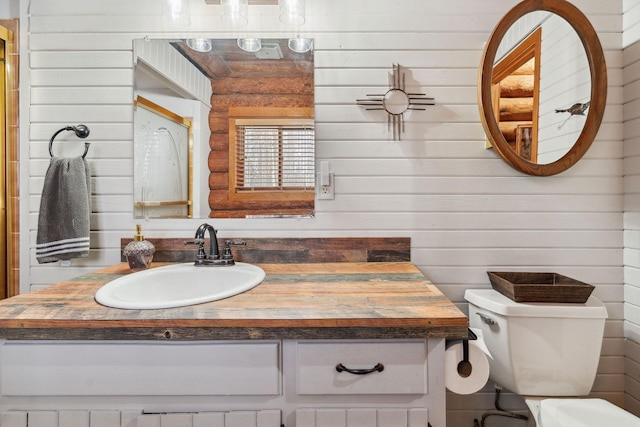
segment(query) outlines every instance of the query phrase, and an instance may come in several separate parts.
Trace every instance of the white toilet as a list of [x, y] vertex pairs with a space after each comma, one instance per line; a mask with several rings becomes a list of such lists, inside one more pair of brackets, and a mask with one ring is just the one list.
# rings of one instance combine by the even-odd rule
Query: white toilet
[[589, 394], [597, 372], [607, 311], [602, 302], [591, 295], [585, 304], [516, 303], [493, 289], [472, 289], [465, 292], [465, 298], [469, 303], [469, 322], [471, 327], [481, 329], [486, 344], [492, 356], [489, 360], [491, 381], [523, 397], [538, 427], [600, 427], [604, 425], [619, 427], [640, 427], [640, 419], [602, 399], [578, 399]]

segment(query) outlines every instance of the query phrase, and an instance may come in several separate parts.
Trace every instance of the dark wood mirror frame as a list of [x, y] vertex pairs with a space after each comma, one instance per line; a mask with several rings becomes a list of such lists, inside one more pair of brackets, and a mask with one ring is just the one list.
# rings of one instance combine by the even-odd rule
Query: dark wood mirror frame
[[[607, 73], [603, 50], [596, 32], [586, 16], [576, 7], [564, 0], [524, 0], [508, 12], [496, 26], [486, 45], [482, 56], [478, 79], [478, 99], [480, 116], [485, 131], [494, 149], [506, 163], [522, 173], [540, 176], [550, 176], [563, 172], [575, 164], [586, 152], [594, 140], [602, 120], [606, 103], [607, 87]], [[574, 28], [584, 47], [590, 69], [591, 83], [591, 102], [584, 127], [573, 147], [562, 157], [554, 162], [546, 164], [533, 163], [521, 157], [509, 146], [500, 129], [494, 114], [492, 102], [492, 73], [498, 47], [509, 28], [520, 18], [528, 13], [540, 10], [552, 12], [563, 18]]]

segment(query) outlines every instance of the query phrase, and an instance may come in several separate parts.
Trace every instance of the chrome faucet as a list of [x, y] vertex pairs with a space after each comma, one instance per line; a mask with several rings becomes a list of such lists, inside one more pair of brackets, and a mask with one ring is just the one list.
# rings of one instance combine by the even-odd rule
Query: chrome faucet
[[[207, 223], [204, 223], [197, 228], [195, 235], [194, 240], [184, 242], [185, 245], [198, 245], [198, 250], [194, 264], [197, 266], [225, 266], [234, 265], [235, 263], [230, 247], [232, 245], [245, 245], [245, 242], [239, 242], [225, 241], [225, 250], [221, 257], [217, 239], [217, 232], [214, 227]], [[209, 232], [210, 242], [209, 254], [207, 254], [204, 249], [205, 243], [205, 234]]]

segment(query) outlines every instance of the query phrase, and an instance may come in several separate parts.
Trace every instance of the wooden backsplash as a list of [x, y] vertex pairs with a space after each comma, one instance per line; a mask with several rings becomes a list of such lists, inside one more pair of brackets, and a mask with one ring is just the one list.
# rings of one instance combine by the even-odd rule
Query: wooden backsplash
[[[246, 242], [246, 246], [232, 246], [235, 261], [254, 263], [304, 263], [327, 262], [397, 262], [410, 261], [411, 255], [410, 247], [411, 238], [400, 238], [248, 238], [236, 239], [232, 238], [218, 239], [220, 251], [223, 250], [225, 240]], [[192, 238], [167, 238], [155, 239], [150, 238], [149, 241], [155, 245], [154, 262], [189, 262], [195, 259], [197, 248], [192, 246], [185, 246], [184, 242]], [[133, 239], [124, 237], [121, 241], [121, 251]], [[204, 248], [209, 249], [209, 238]], [[124, 255], [121, 261], [125, 261]]]

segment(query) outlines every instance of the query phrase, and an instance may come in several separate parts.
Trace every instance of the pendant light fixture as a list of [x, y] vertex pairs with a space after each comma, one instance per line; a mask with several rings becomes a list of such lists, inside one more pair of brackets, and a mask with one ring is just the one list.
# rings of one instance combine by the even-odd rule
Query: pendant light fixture
[[289, 49], [294, 52], [299, 53], [305, 53], [313, 50], [313, 39], [309, 38], [304, 38], [298, 37], [296, 38], [289, 39], [288, 44]]
[[[222, 19], [231, 25], [233, 29], [245, 27], [248, 23], [248, 0], [221, 0], [222, 10]], [[261, 38], [238, 38], [237, 43], [238, 47], [247, 52], [258, 52], [261, 48]]]
[[281, 22], [287, 26], [293, 27], [297, 27], [302, 26], [305, 22], [305, 0], [279, 0], [280, 15], [279, 16]]
[[195, 51], [204, 53], [208, 52], [212, 50], [212, 45], [210, 39], [206, 38], [191, 38], [186, 41], [189, 48]]
[[233, 27], [238, 28], [245, 27], [248, 23], [248, 0], [221, 0], [222, 10], [222, 19]]
[[165, 22], [176, 27], [188, 27], [191, 23], [191, 18], [189, 2], [191, 0], [163, 0], [163, 11], [162, 15]]
[[261, 38], [238, 38], [237, 43], [238, 47], [244, 51], [254, 53], [260, 51], [262, 47]]

